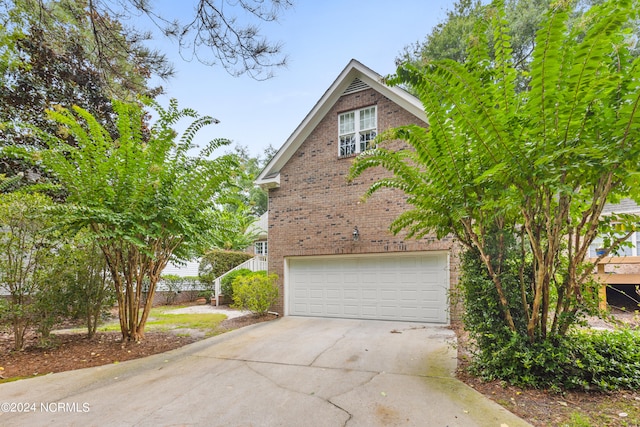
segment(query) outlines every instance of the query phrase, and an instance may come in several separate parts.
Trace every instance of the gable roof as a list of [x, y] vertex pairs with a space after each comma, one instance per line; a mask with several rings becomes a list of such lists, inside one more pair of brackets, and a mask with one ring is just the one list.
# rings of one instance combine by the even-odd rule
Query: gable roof
[[403, 108], [423, 121], [427, 121], [422, 105], [417, 98], [401, 88], [387, 86], [382, 81], [382, 76], [373, 71], [356, 60], [352, 59], [329, 88], [279, 150], [256, 179], [255, 183], [264, 188], [280, 187], [280, 171], [341, 96], [369, 88], [372, 88]]

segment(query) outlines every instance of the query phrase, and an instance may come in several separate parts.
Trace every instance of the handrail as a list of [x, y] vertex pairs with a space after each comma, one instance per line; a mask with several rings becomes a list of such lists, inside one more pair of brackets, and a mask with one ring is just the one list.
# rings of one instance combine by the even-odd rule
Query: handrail
[[219, 298], [221, 290], [221, 281], [223, 277], [234, 271], [245, 268], [255, 272], [257, 271], [268, 270], [268, 266], [267, 257], [259, 255], [246, 261], [230, 270], [218, 277], [214, 281], [215, 296], [216, 306], [220, 305], [219, 304]]

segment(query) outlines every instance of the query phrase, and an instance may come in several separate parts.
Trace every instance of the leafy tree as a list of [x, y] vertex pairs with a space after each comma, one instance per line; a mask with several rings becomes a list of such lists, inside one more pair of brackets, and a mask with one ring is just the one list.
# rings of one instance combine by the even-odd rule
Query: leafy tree
[[[188, 154], [193, 147], [192, 141], [197, 131], [216, 120], [207, 116], [201, 117], [191, 109], [178, 109], [176, 100], [172, 100], [167, 110], [150, 101], [159, 116], [150, 130], [148, 140], [144, 139], [143, 111], [138, 105], [114, 101], [113, 107], [117, 115], [118, 136], [113, 140], [108, 131], [90, 114], [81, 108], [49, 110], [47, 115], [76, 140], [75, 147], [53, 135], [40, 132], [51, 148], [40, 154], [43, 164], [53, 172], [68, 194], [67, 205], [62, 207], [65, 225], [79, 229], [87, 227], [104, 255], [115, 287], [123, 340], [138, 341], [144, 338], [144, 330], [160, 275], [171, 258], [188, 259], [193, 246], [206, 246], [213, 220], [206, 209], [213, 204], [217, 194], [233, 173], [236, 163], [228, 156], [208, 159], [214, 149], [229, 142], [221, 139], [211, 141], [195, 158]], [[178, 140], [172, 126], [182, 118], [194, 119]]]
[[[238, 172], [225, 190], [225, 195], [218, 200], [221, 207], [219, 211], [213, 212], [216, 226], [212, 231], [213, 238], [213, 249], [241, 251], [250, 246], [259, 236], [260, 232], [254, 225], [258, 219], [268, 209], [268, 197], [266, 191], [255, 185], [255, 178], [273, 155], [275, 151], [270, 145], [265, 151], [263, 156], [251, 157], [246, 147], [236, 146], [233, 151], [227, 153], [235, 158], [239, 165]], [[203, 252], [208, 252], [211, 248], [203, 248]]]
[[[193, 6], [194, 13], [184, 19], [159, 12], [154, 6], [157, 2], [146, 0], [66, 0], [65, 4], [71, 4], [82, 18], [89, 20], [91, 31], [86, 37], [94, 48], [97, 62], [101, 70], [109, 70], [113, 63], [121, 64], [131, 59], [128, 53], [120, 50], [119, 43], [124, 36], [127, 41], [142, 41], [150, 39], [150, 33], [133, 26], [124, 27], [120, 23], [145, 15], [151, 24], [157, 26], [166, 37], [177, 42], [183, 57], [187, 59], [194, 58], [207, 65], [219, 64], [233, 75], [248, 74], [257, 79], [270, 77], [272, 68], [285, 65], [287, 58], [282, 56], [281, 44], [271, 42], [261, 35], [259, 25], [275, 21], [281, 13], [292, 5], [291, 0], [246, 0], [239, 2], [228, 0], [199, 0], [193, 5], [180, 4], [182, 9]], [[22, 0], [38, 15], [45, 17], [52, 11], [50, 3], [42, 0]], [[157, 53], [150, 53], [161, 65], [163, 60]]]
[[[0, 55], [3, 59], [0, 70], [0, 123], [22, 122], [30, 124], [53, 133], [57, 131], [55, 125], [45, 119], [44, 110], [59, 104], [67, 109], [77, 105], [87, 110], [107, 128], [112, 135], [116, 133], [111, 98], [132, 100], [139, 94], [154, 96], [160, 90], [148, 88], [147, 83], [157, 60], [138, 41], [129, 39], [122, 35], [116, 39], [109, 53], [111, 57], [107, 68], [99, 61], [89, 36], [92, 32], [91, 21], [84, 12], [85, 2], [68, 0], [48, 1], [41, 4], [50, 12], [42, 15], [31, 1], [16, 0], [0, 2], [0, 9], [3, 13], [3, 24], [0, 28]], [[42, 148], [41, 142], [30, 133], [21, 132], [18, 128], [3, 126], [0, 144], [0, 172], [12, 177], [22, 173], [22, 184], [48, 181], [42, 170], [35, 165], [29, 164], [11, 154], [13, 147]], [[121, 28], [118, 23], [107, 16], [94, 17], [108, 22], [115, 28]]]
[[[422, 42], [417, 42], [406, 47], [396, 59], [397, 64], [409, 62], [417, 66], [422, 65], [434, 60], [449, 59], [462, 63], [469, 57], [471, 48], [478, 40], [473, 33], [479, 21], [486, 19], [485, 6], [481, 0], [458, 0], [453, 4], [453, 9], [448, 11], [446, 19], [434, 27]], [[530, 71], [531, 57], [535, 43], [536, 32], [540, 27], [545, 12], [555, 2], [551, 0], [504, 0], [504, 8], [512, 52], [514, 67], [521, 71], [518, 76], [518, 82], [521, 89], [525, 89], [530, 75], [524, 71]], [[594, 5], [600, 4], [604, 0], [574, 0], [575, 5], [573, 12], [568, 21], [569, 26], [578, 21], [585, 10]], [[635, 32], [636, 41], [640, 34], [640, 28], [637, 22], [630, 20], [626, 25]], [[636, 57], [640, 52], [640, 45], [630, 47]], [[490, 29], [485, 35], [490, 39], [493, 35]]]
[[3, 313], [3, 320], [11, 325], [14, 335], [14, 348], [19, 351], [23, 348], [25, 334], [29, 327], [38, 322], [37, 298], [39, 293], [45, 292], [45, 278], [47, 265], [52, 255], [50, 237], [46, 230], [52, 223], [50, 218], [45, 215], [45, 208], [50, 207], [53, 203], [43, 195], [34, 194], [8, 193], [10, 194], [0, 194], [0, 287], [9, 294], [8, 304]]
[[267, 192], [255, 184], [255, 179], [275, 154], [277, 152], [270, 144], [264, 151], [262, 155], [254, 157], [249, 154], [247, 147], [237, 145], [232, 152], [228, 153], [236, 156], [240, 166], [239, 171], [234, 180], [234, 184], [229, 190], [229, 202], [225, 206], [225, 210], [235, 211], [240, 206], [244, 206], [248, 207], [253, 215], [259, 217], [268, 210], [268, 197]]
[[94, 337], [100, 320], [106, 309], [112, 307], [115, 302], [115, 292], [106, 261], [97, 243], [85, 229], [81, 231], [58, 247], [56, 260], [55, 279], [62, 284], [63, 288], [59, 295], [63, 301], [64, 314], [69, 317], [83, 319], [87, 328], [87, 337], [90, 339]]
[[245, 205], [237, 204], [235, 210], [221, 210], [212, 212], [216, 226], [211, 232], [213, 236], [212, 242], [213, 248], [226, 250], [241, 251], [247, 248], [256, 240], [259, 233], [254, 224], [258, 218], [253, 215]]
[[437, 24], [422, 42], [417, 42], [404, 48], [403, 52], [396, 59], [397, 64], [408, 62], [416, 64], [425, 63], [431, 60], [448, 58], [462, 63], [466, 58], [468, 49], [469, 37], [472, 33], [476, 21], [482, 17], [482, 2], [478, 0], [460, 0], [453, 4], [453, 10], [447, 11], [447, 17], [445, 21]]
[[[423, 102], [430, 127], [408, 126], [388, 130], [379, 137], [380, 147], [362, 154], [354, 163], [349, 177], [355, 178], [371, 167], [382, 166], [394, 173], [392, 177], [375, 182], [366, 195], [386, 186], [404, 191], [413, 208], [400, 215], [390, 226], [395, 233], [406, 229], [411, 237], [434, 232], [440, 237], [451, 233], [479, 255], [495, 287], [504, 325], [517, 335], [516, 311], [522, 314], [529, 343], [542, 342], [564, 334], [589, 307], [589, 280], [595, 264], [584, 264], [590, 244], [603, 228], [611, 229], [611, 223], [599, 220], [605, 203], [629, 196], [638, 200], [638, 167], [640, 119], [640, 60], [633, 57], [625, 25], [637, 18], [638, 4], [629, 0], [604, 2], [587, 10], [575, 23], [569, 20], [576, 11], [573, 2], [560, 2], [546, 13], [537, 32], [532, 56], [530, 85], [523, 91], [515, 85], [520, 71], [515, 66], [504, 9], [499, 1], [489, 7], [490, 25], [479, 20], [465, 64], [446, 59], [428, 62], [423, 68], [405, 63], [387, 81], [391, 85], [405, 84], [411, 86]], [[509, 304], [502, 273], [506, 259], [506, 245], [501, 236], [520, 236], [533, 265], [531, 295], [524, 291], [517, 311]], [[384, 141], [404, 139], [413, 149], [394, 151], [384, 148]], [[627, 231], [612, 238], [610, 252], [631, 234]], [[638, 217], [617, 217], [632, 229]], [[492, 31], [491, 43], [486, 39], [487, 27]]]

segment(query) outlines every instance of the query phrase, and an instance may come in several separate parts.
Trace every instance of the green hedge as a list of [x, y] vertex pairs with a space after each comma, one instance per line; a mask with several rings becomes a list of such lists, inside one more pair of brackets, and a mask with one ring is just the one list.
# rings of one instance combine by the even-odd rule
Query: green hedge
[[602, 331], [582, 330], [573, 332], [564, 337], [560, 337], [532, 344], [521, 336], [514, 334], [511, 340], [500, 349], [496, 347], [489, 353], [475, 359], [472, 365], [472, 371], [487, 380], [501, 379], [517, 386], [550, 389], [558, 391], [572, 389], [607, 391], [624, 389], [640, 390], [640, 331], [622, 329], [614, 331]]

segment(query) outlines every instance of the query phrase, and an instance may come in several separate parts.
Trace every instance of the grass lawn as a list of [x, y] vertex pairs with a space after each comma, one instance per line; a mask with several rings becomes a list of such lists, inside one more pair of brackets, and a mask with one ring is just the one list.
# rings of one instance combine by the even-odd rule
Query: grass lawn
[[[173, 313], [176, 310], [187, 306], [159, 306], [151, 309], [144, 331], [167, 331], [184, 329], [186, 334], [188, 331], [197, 330], [203, 332], [205, 336], [212, 336], [220, 323], [226, 319], [226, 315], [219, 313]], [[98, 328], [99, 331], [106, 332], [120, 331], [120, 326], [117, 319], [103, 325]]]

